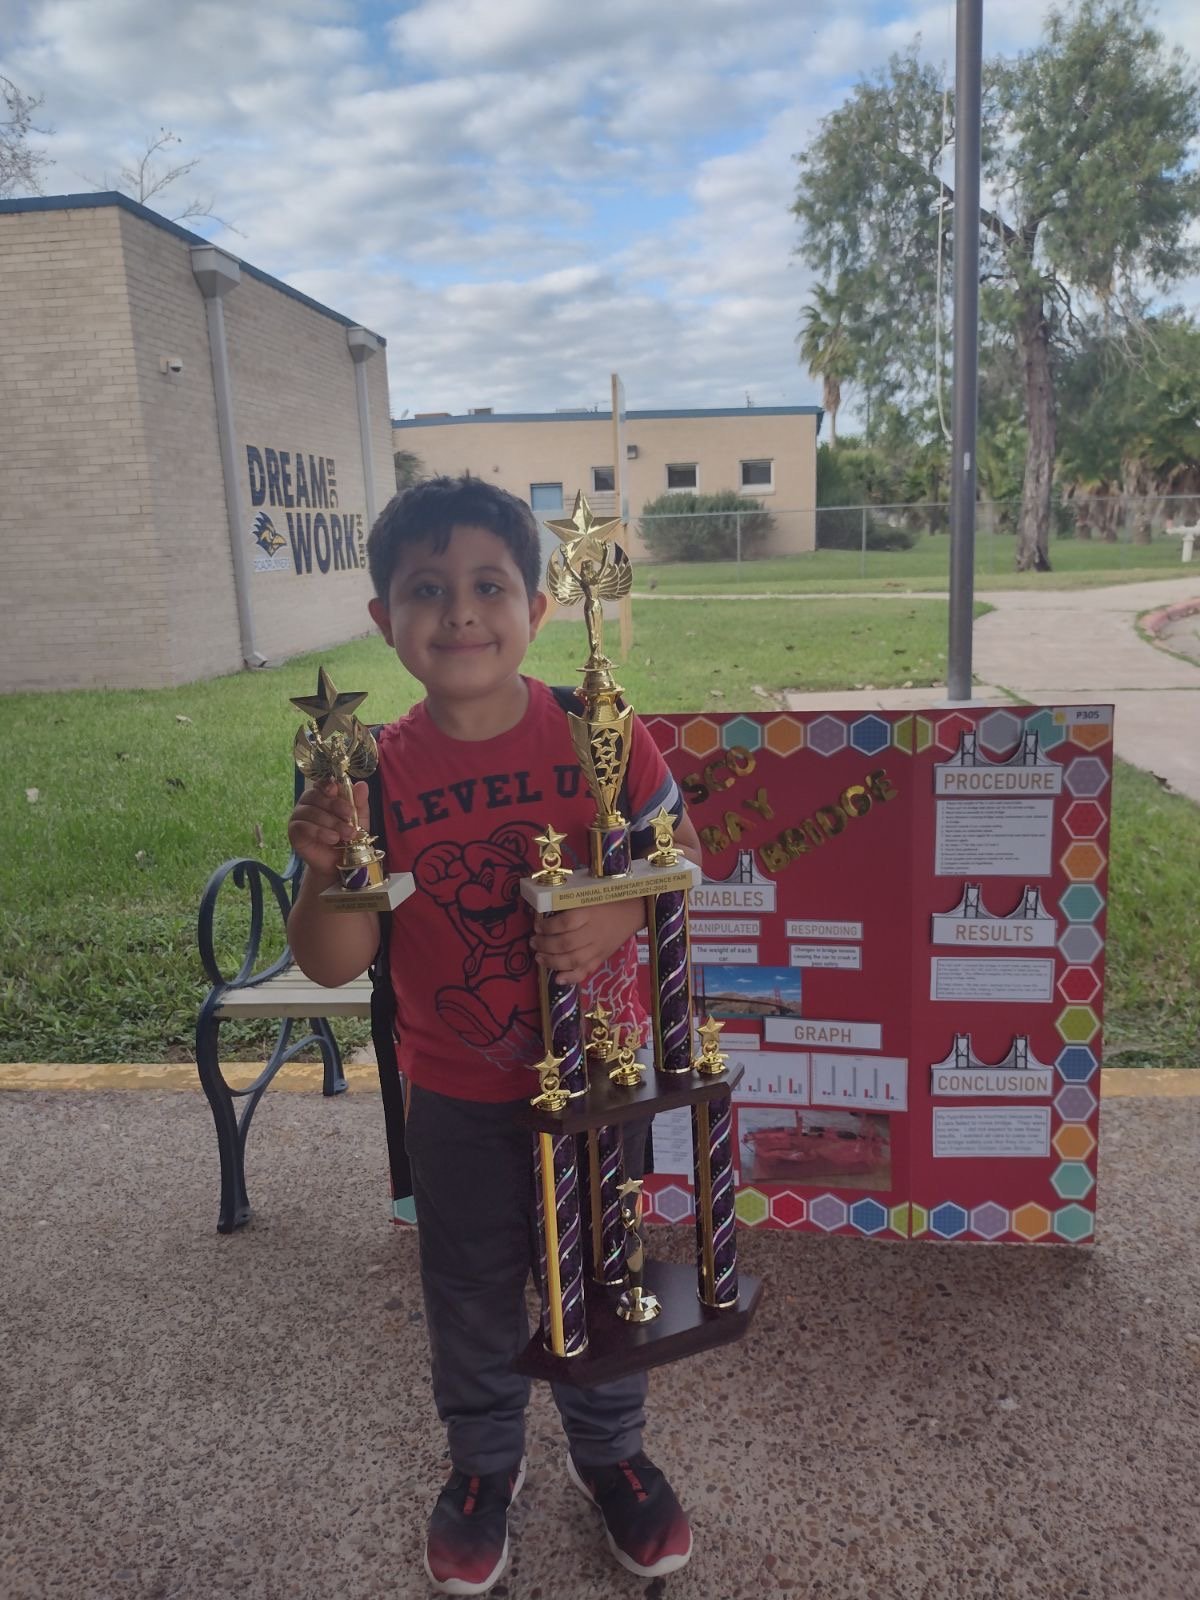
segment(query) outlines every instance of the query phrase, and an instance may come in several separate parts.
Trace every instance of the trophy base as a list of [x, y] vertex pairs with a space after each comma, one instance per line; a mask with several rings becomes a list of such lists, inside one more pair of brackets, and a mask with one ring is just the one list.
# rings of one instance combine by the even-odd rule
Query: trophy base
[[614, 903], [670, 891], [687, 891], [699, 886], [703, 876], [700, 867], [684, 859], [675, 865], [655, 868], [646, 860], [635, 860], [626, 874], [610, 877], [596, 877], [583, 868], [572, 871], [562, 883], [548, 884], [529, 877], [520, 881], [521, 896], [542, 914], [585, 906]]
[[415, 881], [411, 873], [398, 873], [388, 877], [380, 885], [354, 890], [335, 885], [323, 891], [319, 897], [323, 908], [344, 912], [360, 912], [383, 913], [393, 910], [415, 892]]
[[662, 1312], [662, 1302], [653, 1294], [642, 1291], [627, 1290], [620, 1295], [616, 1307], [616, 1313], [624, 1322], [638, 1325], [654, 1321]]
[[513, 1365], [517, 1372], [538, 1380], [562, 1382], [586, 1388], [735, 1342], [745, 1336], [762, 1296], [762, 1279], [740, 1274], [738, 1302], [726, 1309], [709, 1308], [698, 1301], [696, 1265], [647, 1260], [644, 1267], [643, 1296], [653, 1294], [661, 1304], [661, 1313], [651, 1321], [638, 1324], [622, 1320], [618, 1310], [619, 1292], [590, 1283], [586, 1289], [589, 1342], [585, 1353], [569, 1358], [552, 1356], [544, 1347], [539, 1330]]

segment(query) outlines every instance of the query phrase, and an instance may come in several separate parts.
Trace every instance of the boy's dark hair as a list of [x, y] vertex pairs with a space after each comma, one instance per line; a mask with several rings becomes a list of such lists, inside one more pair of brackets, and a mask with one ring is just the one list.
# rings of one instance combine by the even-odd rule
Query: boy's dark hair
[[380, 514], [370, 532], [367, 543], [367, 563], [376, 595], [386, 602], [391, 581], [403, 551], [415, 545], [429, 543], [437, 554], [444, 552], [455, 524], [486, 527], [504, 542], [518, 567], [530, 599], [536, 594], [541, 570], [540, 542], [537, 524], [528, 505], [513, 495], [484, 480], [467, 476], [456, 478], [441, 475], [412, 486], [394, 496]]

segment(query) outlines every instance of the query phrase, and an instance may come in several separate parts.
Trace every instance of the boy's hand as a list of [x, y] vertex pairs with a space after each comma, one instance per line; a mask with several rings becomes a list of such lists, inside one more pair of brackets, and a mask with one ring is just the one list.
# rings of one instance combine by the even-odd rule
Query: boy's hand
[[616, 950], [645, 923], [646, 915], [644, 899], [627, 901], [568, 910], [536, 917], [532, 945], [539, 965], [555, 973], [561, 984], [578, 984], [592, 974]]
[[[305, 788], [288, 820], [288, 837], [294, 852], [314, 871], [332, 879], [336, 878], [342, 844], [351, 837], [352, 829], [350, 808], [333, 781]], [[369, 804], [367, 783], [360, 781], [354, 785], [355, 805], [361, 818], [367, 814]]]

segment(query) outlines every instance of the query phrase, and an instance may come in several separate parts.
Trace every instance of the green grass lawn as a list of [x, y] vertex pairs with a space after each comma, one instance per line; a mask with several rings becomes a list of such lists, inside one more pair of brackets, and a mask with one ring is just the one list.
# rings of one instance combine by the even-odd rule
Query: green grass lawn
[[[0, 949], [0, 1060], [140, 1061], [190, 1058], [196, 1010], [205, 988], [195, 946], [195, 915], [203, 886], [214, 867], [231, 856], [250, 855], [281, 869], [288, 856], [284, 830], [291, 794], [290, 742], [299, 720], [287, 698], [314, 689], [318, 657], [309, 655], [277, 669], [164, 690], [8, 696], [0, 704], [7, 757], [0, 770], [7, 845], [0, 869], [5, 938]], [[619, 675], [640, 711], [763, 708], [770, 703], [754, 691], [938, 682], [944, 665], [946, 609], [942, 602], [734, 602], [708, 607], [638, 600], [634, 648]], [[1183, 1065], [1194, 1054], [1199, 1014], [1200, 931], [1190, 907], [1200, 902], [1200, 808], [1163, 792], [1151, 778], [1123, 768], [1116, 783], [1113, 905], [1110, 931], [1109, 1038], [1140, 1052], [1121, 1059]], [[372, 637], [321, 653], [338, 686], [369, 691], [366, 713], [374, 720], [392, 719], [416, 697], [417, 689], [379, 639]], [[552, 682], [573, 682], [582, 653], [580, 625], [552, 622], [532, 648], [529, 669]], [[220, 928], [222, 951], [232, 961], [244, 935], [244, 915], [229, 892]], [[251, 1022], [222, 1032], [237, 1054], [260, 1055], [271, 1030]], [[341, 1035], [351, 1045], [366, 1037], [365, 1024], [346, 1024]]]
[[[949, 581], [949, 538], [926, 535], [909, 551], [867, 551], [864, 564], [860, 551], [822, 550], [803, 555], [742, 562], [718, 562], [649, 564], [641, 561], [635, 568], [635, 593], [649, 593], [652, 582], [658, 593], [819, 593], [890, 589], [924, 592], [945, 590]], [[1162, 536], [1149, 546], [1068, 540], [1055, 541], [1050, 552], [1055, 571], [1047, 574], [1013, 572], [1014, 539], [1000, 535], [977, 537], [975, 577], [977, 589], [1065, 589], [1186, 576], [1196, 570], [1180, 562], [1180, 540]]]

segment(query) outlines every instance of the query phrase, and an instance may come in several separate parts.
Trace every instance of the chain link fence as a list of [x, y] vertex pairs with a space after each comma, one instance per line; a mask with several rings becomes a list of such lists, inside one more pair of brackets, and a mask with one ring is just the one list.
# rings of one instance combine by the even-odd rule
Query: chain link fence
[[[633, 521], [632, 553], [639, 562], [733, 562], [739, 570], [743, 564], [792, 557], [815, 576], [933, 576], [949, 572], [949, 504], [940, 502], [782, 509], [750, 500], [744, 509], [709, 512], [654, 513]], [[1077, 570], [1158, 567], [1200, 557], [1200, 495], [1137, 496], [1067, 497], [1053, 505], [1049, 555], [1051, 565]], [[1015, 571], [1019, 502], [980, 501], [976, 508], [975, 569], [978, 574], [997, 576]]]

